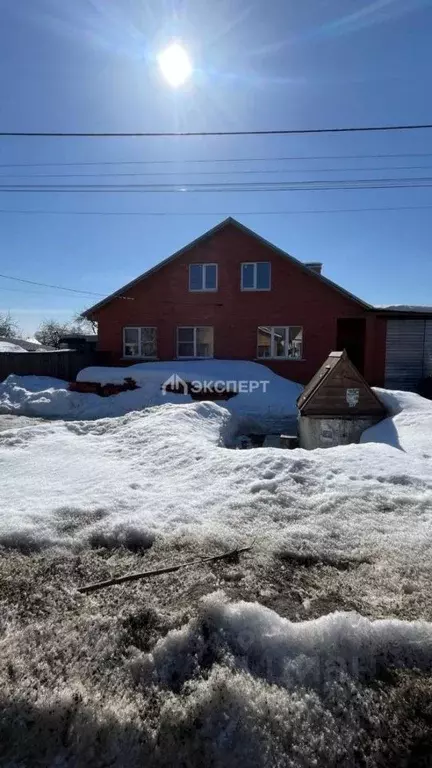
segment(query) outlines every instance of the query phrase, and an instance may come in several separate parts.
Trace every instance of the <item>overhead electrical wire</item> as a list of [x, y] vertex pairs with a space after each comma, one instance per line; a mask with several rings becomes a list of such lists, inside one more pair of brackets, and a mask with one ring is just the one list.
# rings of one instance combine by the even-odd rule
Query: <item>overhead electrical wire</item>
[[323, 173], [374, 172], [408, 170], [430, 170], [432, 165], [416, 165], [414, 166], [382, 166], [374, 167], [328, 168], [260, 169], [232, 170], [182, 171], [154, 171], [122, 172], [86, 173], [71, 173], [7, 174], [0, 174], [0, 179], [18, 179], [75, 178], [109, 178], [153, 176], [177, 176], [181, 174], [208, 176], [218, 175], [222, 176], [233, 175], [270, 175], [286, 173]]
[[222, 131], [175, 131], [161, 132], [157, 131], [149, 132], [136, 131], [114, 132], [107, 131], [99, 132], [53, 131], [0, 131], [0, 137], [43, 138], [154, 138], [181, 137], [211, 137], [234, 136], [264, 136], [287, 135], [335, 134], [348, 133], [368, 133], [423, 130], [432, 129], [432, 123], [421, 123], [419, 124], [405, 124], [319, 128], [297, 129], [240, 130]]
[[0, 192], [15, 193], [82, 193], [86, 192], [95, 193], [184, 193], [201, 192], [268, 192], [301, 191], [320, 191], [333, 190], [407, 188], [428, 187], [432, 186], [432, 177], [421, 177], [401, 178], [391, 177], [389, 178], [306, 180], [263, 182], [214, 182], [206, 183], [196, 182], [164, 184], [160, 183], [98, 184], [94, 183], [90, 184], [0, 184]]
[[21, 163], [0, 163], [0, 168], [21, 168], [54, 167], [98, 166], [136, 165], [197, 164], [224, 163], [265, 162], [325, 160], [397, 159], [409, 157], [432, 157], [432, 153], [416, 153], [412, 153], [374, 154], [332, 155], [313, 155], [250, 157], [201, 158], [181, 159], [167, 159], [103, 161], [81, 161], [59, 162]]
[[45, 283], [23, 278], [2, 274], [0, 274], [0, 278], [6, 279], [28, 284], [60, 290], [89, 295], [96, 296], [100, 297], [106, 295], [104, 294], [85, 290], [50, 284]]
[[432, 210], [432, 205], [409, 205], [407, 206], [383, 206], [331, 209], [308, 209], [273, 211], [254, 210], [250, 211], [192, 211], [188, 212], [180, 211], [81, 211], [72, 210], [67, 211], [19, 209], [0, 209], [0, 214], [27, 215], [88, 216], [105, 216], [110, 217], [123, 216], [154, 217], [189, 216], [196, 217], [225, 216], [282, 216], [309, 214], [324, 214], [391, 211], [412, 210]]
[[63, 294], [55, 293], [47, 293], [46, 289], [36, 290], [29, 289], [11, 288], [6, 286], [0, 285], [0, 292], [11, 292], [18, 293], [31, 294], [40, 296], [44, 296], [48, 295], [51, 296], [57, 296], [61, 295], [64, 296]]

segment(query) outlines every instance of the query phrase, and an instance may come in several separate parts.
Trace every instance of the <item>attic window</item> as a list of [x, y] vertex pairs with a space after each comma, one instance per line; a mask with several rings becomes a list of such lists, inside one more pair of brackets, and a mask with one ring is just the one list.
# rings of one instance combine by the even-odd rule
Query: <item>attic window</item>
[[270, 262], [251, 262], [241, 264], [241, 289], [244, 291], [249, 291], [270, 290]]
[[213, 263], [209, 263], [207, 264], [193, 264], [189, 265], [189, 291], [193, 292], [210, 291], [217, 291], [217, 264]]

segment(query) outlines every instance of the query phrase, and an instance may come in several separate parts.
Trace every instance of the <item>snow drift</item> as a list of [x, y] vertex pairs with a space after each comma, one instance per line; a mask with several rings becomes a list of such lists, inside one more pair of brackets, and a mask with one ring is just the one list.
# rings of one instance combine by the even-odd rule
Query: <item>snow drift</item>
[[[16, 419], [17, 426], [0, 432], [0, 544], [11, 548], [1, 556], [0, 737], [2, 756], [8, 765], [103, 765], [158, 768], [169, 766], [229, 768], [292, 768], [421, 764], [421, 744], [429, 750], [432, 648], [432, 623], [391, 619], [372, 621], [356, 613], [329, 612], [327, 599], [341, 605], [355, 597], [369, 615], [419, 615], [430, 586], [432, 502], [432, 403], [410, 393], [378, 392], [393, 415], [363, 434], [363, 444], [316, 451], [264, 449], [238, 451], [225, 448], [237, 420], [226, 408], [214, 403], [165, 404], [121, 416], [91, 421], [34, 421]], [[185, 545], [193, 554], [256, 539], [253, 552], [237, 565], [185, 570], [178, 579], [171, 576], [123, 585], [84, 597], [74, 589], [84, 581], [142, 568], [142, 558], [123, 549], [92, 554], [91, 547], [147, 549], [156, 537], [158, 545], [144, 555], [154, 565]], [[61, 410], [69, 392], [51, 387], [49, 379], [39, 392], [40, 381], [9, 383], [3, 392], [16, 405], [22, 401]], [[302, 555], [323, 561], [319, 568], [297, 567], [298, 580], [284, 563]], [[278, 596], [278, 613], [253, 601], [266, 600], [262, 577]], [[351, 558], [357, 566], [341, 574], [324, 563]], [[295, 618], [300, 606], [311, 621], [288, 621], [280, 612]], [[16, 548], [29, 552], [46, 546], [49, 551], [24, 557]], [[231, 602], [218, 588], [238, 591]], [[238, 600], [252, 589], [251, 601]], [[242, 578], [234, 584], [229, 571]], [[200, 604], [196, 598], [210, 592]]]
[[278, 376], [265, 366], [251, 362], [210, 360], [204, 361], [167, 362], [138, 364], [124, 368], [86, 368], [78, 374], [77, 381], [123, 384], [125, 377], [132, 377], [140, 388], [103, 399], [97, 395], [68, 392], [66, 382], [51, 378], [10, 376], [0, 387], [0, 413], [11, 413], [49, 418], [78, 419], [94, 419], [121, 416], [132, 411], [166, 403], [185, 404], [193, 401], [190, 395], [162, 393], [162, 385], [173, 373], [185, 381], [242, 382], [247, 385], [251, 382], [258, 385], [254, 390], [240, 392], [224, 404], [227, 410], [241, 419], [243, 428], [249, 432], [280, 431], [293, 428], [297, 412], [296, 401], [302, 390], [302, 386]]
[[[432, 404], [415, 395], [392, 393], [382, 395], [396, 404], [398, 414], [363, 434], [363, 444], [316, 451], [265, 449], [234, 451], [224, 448], [237, 424], [227, 409], [214, 403], [167, 404], [117, 418], [92, 421], [51, 421], [0, 432], [0, 460], [2, 464], [2, 490], [0, 506], [0, 543], [28, 549], [53, 545], [72, 547], [125, 544], [134, 548], [149, 546], [154, 536], [212, 539], [228, 545], [258, 536], [262, 548], [311, 553], [331, 558], [351, 557], [425, 561], [431, 556], [432, 490], [432, 461], [429, 446], [432, 429]], [[391, 444], [384, 442], [390, 432]]]

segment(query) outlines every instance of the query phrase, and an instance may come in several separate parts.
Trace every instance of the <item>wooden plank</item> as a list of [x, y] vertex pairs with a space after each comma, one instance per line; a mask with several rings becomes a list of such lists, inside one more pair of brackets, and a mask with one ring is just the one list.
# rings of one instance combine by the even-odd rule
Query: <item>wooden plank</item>
[[[300, 411], [303, 416], [317, 415], [354, 418], [356, 416], [377, 416], [385, 414], [385, 408], [370, 387], [345, 354], [336, 359], [336, 363], [329, 368], [325, 365], [320, 369], [328, 372], [318, 380], [316, 375], [312, 380], [315, 384], [315, 390], [309, 393], [309, 398], [303, 406], [300, 402]], [[334, 363], [335, 358], [329, 357], [330, 362]]]

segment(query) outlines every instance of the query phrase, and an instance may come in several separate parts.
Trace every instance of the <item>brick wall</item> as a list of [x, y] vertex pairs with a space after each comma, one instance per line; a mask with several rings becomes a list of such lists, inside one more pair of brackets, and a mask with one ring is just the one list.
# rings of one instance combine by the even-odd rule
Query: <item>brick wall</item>
[[[282, 376], [304, 383], [310, 379], [336, 344], [337, 319], [344, 317], [366, 317], [365, 376], [372, 384], [380, 384], [383, 380], [385, 340], [385, 325], [355, 302], [326, 285], [312, 274], [305, 272], [263, 243], [234, 226], [226, 226], [129, 290], [126, 295], [133, 300], [115, 299], [94, 314], [99, 324], [99, 350], [109, 353], [112, 364], [129, 364], [136, 361], [122, 360], [122, 330], [127, 325], [156, 326], [158, 335], [158, 359], [167, 360], [176, 358], [176, 326], [210, 325], [214, 327], [214, 357], [221, 359], [256, 360], [257, 329], [259, 325], [303, 326], [304, 344], [302, 361], [268, 361], [267, 365]], [[240, 287], [241, 265], [243, 261], [269, 261], [271, 265], [271, 292], [242, 292]], [[216, 262], [218, 266], [218, 292], [190, 293], [188, 289], [188, 265], [194, 263]]]

